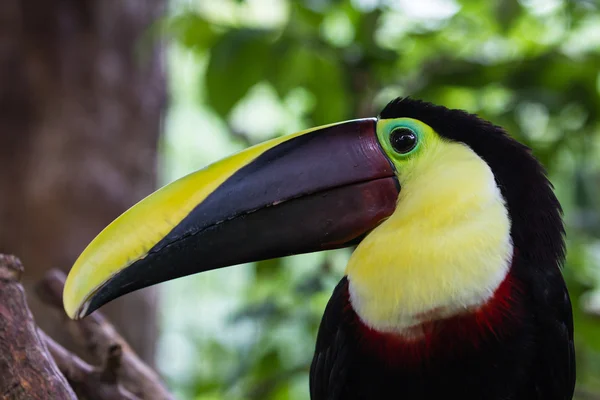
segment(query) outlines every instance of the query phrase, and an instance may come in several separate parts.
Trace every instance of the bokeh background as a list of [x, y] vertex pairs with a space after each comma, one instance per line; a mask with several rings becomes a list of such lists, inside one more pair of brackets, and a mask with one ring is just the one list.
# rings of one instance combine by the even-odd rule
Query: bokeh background
[[[37, 3], [38, 11], [10, 9], [0, 5], [0, 15], [21, 17], [20, 22], [0, 24], [0, 36], [10, 37], [9, 27], [20, 26], [24, 49], [0, 46], [0, 127], [21, 132], [26, 141], [1, 130], [0, 154], [6, 167], [0, 175], [2, 223], [0, 251], [16, 253], [35, 271], [52, 266], [68, 267], [89, 240], [124, 209], [154, 189], [229, 154], [267, 139], [320, 124], [376, 115], [386, 103], [397, 96], [410, 96], [473, 112], [500, 125], [529, 146], [546, 167], [564, 208], [568, 239], [568, 257], [564, 272], [573, 300], [576, 335], [578, 382], [576, 399], [600, 399], [600, 5], [597, 0], [215, 0], [82, 1], [83, 6], [60, 0]], [[138, 293], [108, 310], [141, 354], [157, 368], [180, 399], [246, 399], [291, 400], [308, 398], [308, 372], [319, 322], [332, 289], [342, 275], [350, 251], [340, 250], [232, 267], [174, 281]], [[47, 252], [57, 252], [49, 265]]]

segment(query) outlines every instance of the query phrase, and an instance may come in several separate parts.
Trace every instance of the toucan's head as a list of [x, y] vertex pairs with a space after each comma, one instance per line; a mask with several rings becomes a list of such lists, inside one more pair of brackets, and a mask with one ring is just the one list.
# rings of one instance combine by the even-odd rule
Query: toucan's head
[[467, 113], [409, 99], [399, 99], [388, 104], [379, 117], [332, 124], [268, 141], [222, 160], [166, 186], [139, 202], [102, 231], [79, 257], [68, 276], [64, 293], [65, 310], [73, 318], [82, 317], [121, 295], [166, 280], [231, 265], [358, 244], [347, 268], [351, 301], [358, 314], [369, 325], [382, 331], [403, 331], [432, 313], [451, 315], [484, 304], [510, 272], [514, 253], [537, 262], [559, 263], [563, 256], [560, 208], [541, 167], [526, 148], [512, 139], [500, 128]]

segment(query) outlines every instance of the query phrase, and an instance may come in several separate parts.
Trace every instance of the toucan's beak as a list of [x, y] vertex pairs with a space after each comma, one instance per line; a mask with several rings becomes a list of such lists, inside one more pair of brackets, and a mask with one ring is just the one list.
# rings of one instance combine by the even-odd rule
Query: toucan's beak
[[191, 274], [236, 264], [347, 246], [355, 243], [395, 210], [399, 187], [392, 165], [379, 145], [376, 133], [376, 118], [344, 122], [301, 132], [257, 145], [189, 175], [162, 188], [132, 207], [101, 232], [83, 252], [71, 270], [64, 289], [64, 307], [70, 318], [81, 318], [108, 302], [129, 292], [164, 281]]

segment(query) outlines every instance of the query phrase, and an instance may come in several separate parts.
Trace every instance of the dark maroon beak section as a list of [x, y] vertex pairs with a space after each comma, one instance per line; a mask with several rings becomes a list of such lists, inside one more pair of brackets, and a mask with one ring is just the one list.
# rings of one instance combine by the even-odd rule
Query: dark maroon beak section
[[237, 264], [348, 246], [359, 242], [361, 238], [394, 212], [400, 188], [393, 167], [379, 144], [376, 133], [376, 118], [345, 122], [306, 132], [268, 147], [249, 163], [240, 166], [141, 258], [109, 277], [88, 299], [79, 316], [86, 315], [109, 301], [129, 292], [164, 281], [191, 274]]

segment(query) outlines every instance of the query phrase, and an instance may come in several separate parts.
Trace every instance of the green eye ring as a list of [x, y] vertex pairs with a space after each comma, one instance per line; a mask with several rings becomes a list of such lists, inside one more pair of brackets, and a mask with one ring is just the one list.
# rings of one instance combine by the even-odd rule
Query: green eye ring
[[419, 150], [423, 143], [424, 131], [428, 127], [423, 125], [420, 121], [408, 118], [398, 118], [396, 119], [388, 119], [378, 120], [377, 133], [381, 145], [389, 157], [399, 161], [414, 154]]

